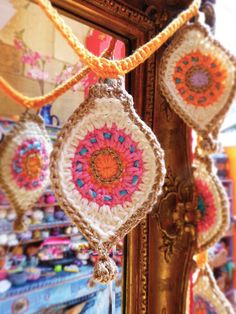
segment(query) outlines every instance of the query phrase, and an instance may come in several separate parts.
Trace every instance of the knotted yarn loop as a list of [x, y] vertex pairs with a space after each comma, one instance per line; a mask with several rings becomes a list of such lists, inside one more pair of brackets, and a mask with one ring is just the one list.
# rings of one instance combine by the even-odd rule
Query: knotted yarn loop
[[117, 267], [114, 261], [108, 256], [104, 255], [105, 256], [101, 256], [99, 260], [96, 264], [94, 268], [93, 275], [93, 279], [97, 282], [101, 283], [106, 284], [113, 280], [117, 277], [118, 271]]

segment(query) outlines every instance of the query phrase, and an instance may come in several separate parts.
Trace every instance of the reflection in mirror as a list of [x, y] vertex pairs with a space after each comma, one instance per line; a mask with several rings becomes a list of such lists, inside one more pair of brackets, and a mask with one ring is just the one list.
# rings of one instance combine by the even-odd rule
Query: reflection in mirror
[[[13, 229], [16, 214], [9, 202], [9, 196], [0, 189], [0, 291], [1, 313], [36, 313], [97, 313], [101, 314], [112, 313], [121, 313], [121, 298], [123, 250], [123, 240], [112, 250], [111, 254], [119, 269], [119, 275], [116, 281], [109, 285], [100, 285], [92, 281], [92, 267], [96, 262], [98, 257], [96, 252], [92, 251], [88, 243], [78, 230], [61, 209], [49, 184], [44, 191], [33, 205], [32, 209], [26, 211], [24, 217], [25, 231], [16, 233]], [[37, 5], [27, 0], [5, 0], [0, 2], [0, 75], [21, 93], [30, 97], [44, 95], [81, 70], [83, 65], [75, 54]], [[44, 106], [39, 111], [51, 141], [54, 142], [58, 132], [73, 112], [88, 95], [89, 87], [98, 80], [94, 73], [90, 73], [55, 101]], [[13, 139], [11, 146], [16, 155], [14, 166], [9, 173], [9, 185], [12, 189], [11, 176], [16, 176], [19, 186], [24, 185], [28, 190], [29, 196], [33, 194], [43, 175], [37, 171], [42, 164], [36, 157], [35, 151], [29, 152], [39, 141], [36, 130], [34, 142], [20, 144]], [[94, 54], [99, 55], [108, 47], [111, 37], [101, 31], [64, 16], [65, 20], [82, 43]], [[2, 140], [17, 124], [25, 109], [0, 91], [0, 136]], [[118, 39], [113, 57], [119, 59], [125, 56], [125, 44]], [[25, 176], [34, 183], [34, 188], [24, 181]], [[21, 202], [21, 195], [17, 195], [17, 203]], [[37, 114], [35, 110], [31, 110], [33, 114]], [[40, 179], [36, 183], [36, 177]]]

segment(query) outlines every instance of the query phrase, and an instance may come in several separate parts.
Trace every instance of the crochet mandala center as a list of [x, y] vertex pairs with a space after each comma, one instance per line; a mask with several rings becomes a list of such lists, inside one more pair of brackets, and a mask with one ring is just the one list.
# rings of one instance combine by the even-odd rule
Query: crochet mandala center
[[80, 192], [81, 196], [87, 200], [95, 202], [101, 206], [106, 205], [113, 206], [118, 204], [123, 205], [125, 201], [131, 202], [133, 193], [137, 191], [142, 180], [143, 172], [143, 167], [142, 152], [138, 147], [137, 143], [133, 140], [130, 134], [127, 134], [125, 129], [119, 129], [114, 122], [111, 127], [105, 126], [88, 133], [80, 142], [75, 151], [72, 161], [72, 176], [75, 189]]
[[40, 141], [33, 139], [28, 139], [21, 144], [18, 148], [14, 157], [11, 164], [11, 172], [14, 180], [19, 187], [23, 187], [27, 189], [33, 189], [39, 187], [45, 178], [49, 161], [49, 157], [47, 152], [44, 146]]
[[99, 181], [103, 183], [106, 183], [113, 182], [119, 179], [122, 173], [123, 169], [121, 158], [119, 156], [113, 149], [109, 148], [104, 148], [106, 149], [99, 150], [93, 153], [90, 162], [91, 169], [93, 173], [95, 178]]

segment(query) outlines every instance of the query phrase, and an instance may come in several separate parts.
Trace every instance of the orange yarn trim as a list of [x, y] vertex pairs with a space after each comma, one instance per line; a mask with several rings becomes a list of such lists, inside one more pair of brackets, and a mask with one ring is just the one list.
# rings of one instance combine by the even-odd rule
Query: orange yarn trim
[[165, 29], [144, 45], [139, 48], [130, 56], [120, 60], [108, 60], [103, 57], [98, 57], [90, 52], [82, 45], [74, 34], [69, 26], [65, 24], [64, 20], [52, 6], [49, 0], [37, 0], [38, 3], [54, 25], [64, 37], [70, 45], [76, 52], [83, 62], [93, 70], [98, 76], [106, 78], [116, 78], [120, 75], [123, 75], [131, 71], [146, 60], [159, 48], [182, 26], [193, 17], [197, 15], [201, 2], [200, 0], [193, 0], [193, 1], [189, 8], [179, 14]]
[[208, 252], [206, 251], [204, 251], [196, 255], [194, 255], [194, 260], [195, 260], [198, 267], [199, 268], [203, 268], [208, 261]]
[[[63, 83], [48, 93], [43, 96], [35, 97], [28, 97], [22, 94], [11, 86], [4, 78], [0, 76], [0, 89], [17, 103], [27, 108], [40, 108], [49, 103], [53, 102], [60, 96], [81, 80], [91, 71], [88, 67], [83, 67], [78, 73], [74, 75]], [[103, 52], [102, 57], [106, 58], [110, 57], [114, 49], [116, 41], [114, 38], [110, 42], [109, 47]]]

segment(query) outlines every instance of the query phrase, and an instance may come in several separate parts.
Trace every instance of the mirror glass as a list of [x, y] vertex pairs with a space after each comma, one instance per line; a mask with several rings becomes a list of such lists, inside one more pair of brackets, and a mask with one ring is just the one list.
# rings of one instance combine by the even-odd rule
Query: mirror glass
[[[16, 215], [3, 191], [0, 189], [0, 293], [1, 313], [77, 313], [121, 314], [122, 284], [123, 240], [118, 244], [111, 254], [119, 269], [119, 278], [110, 285], [102, 285], [96, 284], [91, 280], [93, 266], [97, 259], [97, 254], [90, 247], [77, 228], [62, 211], [50, 186], [48, 186], [31, 210], [27, 212], [25, 222], [28, 226], [28, 231], [21, 233], [15, 233], [12, 228]], [[32, 97], [46, 94], [82, 69], [83, 65], [76, 54], [38, 6], [34, 2], [23, 0], [1, 0], [0, 5], [0, 75], [8, 81], [13, 87], [26, 96]], [[89, 86], [95, 83], [98, 79], [95, 74], [89, 73], [85, 78], [55, 101], [46, 105], [34, 114], [41, 114], [52, 144], [55, 140], [58, 132], [73, 112], [88, 95]], [[71, 28], [82, 44], [95, 54], [100, 55], [108, 46], [112, 37], [100, 30], [94, 28], [65, 15], [61, 12], [65, 21]], [[0, 91], [0, 128], [1, 138], [14, 127], [25, 109]], [[114, 53], [114, 58], [124, 58], [126, 48], [124, 43], [118, 39]]]

